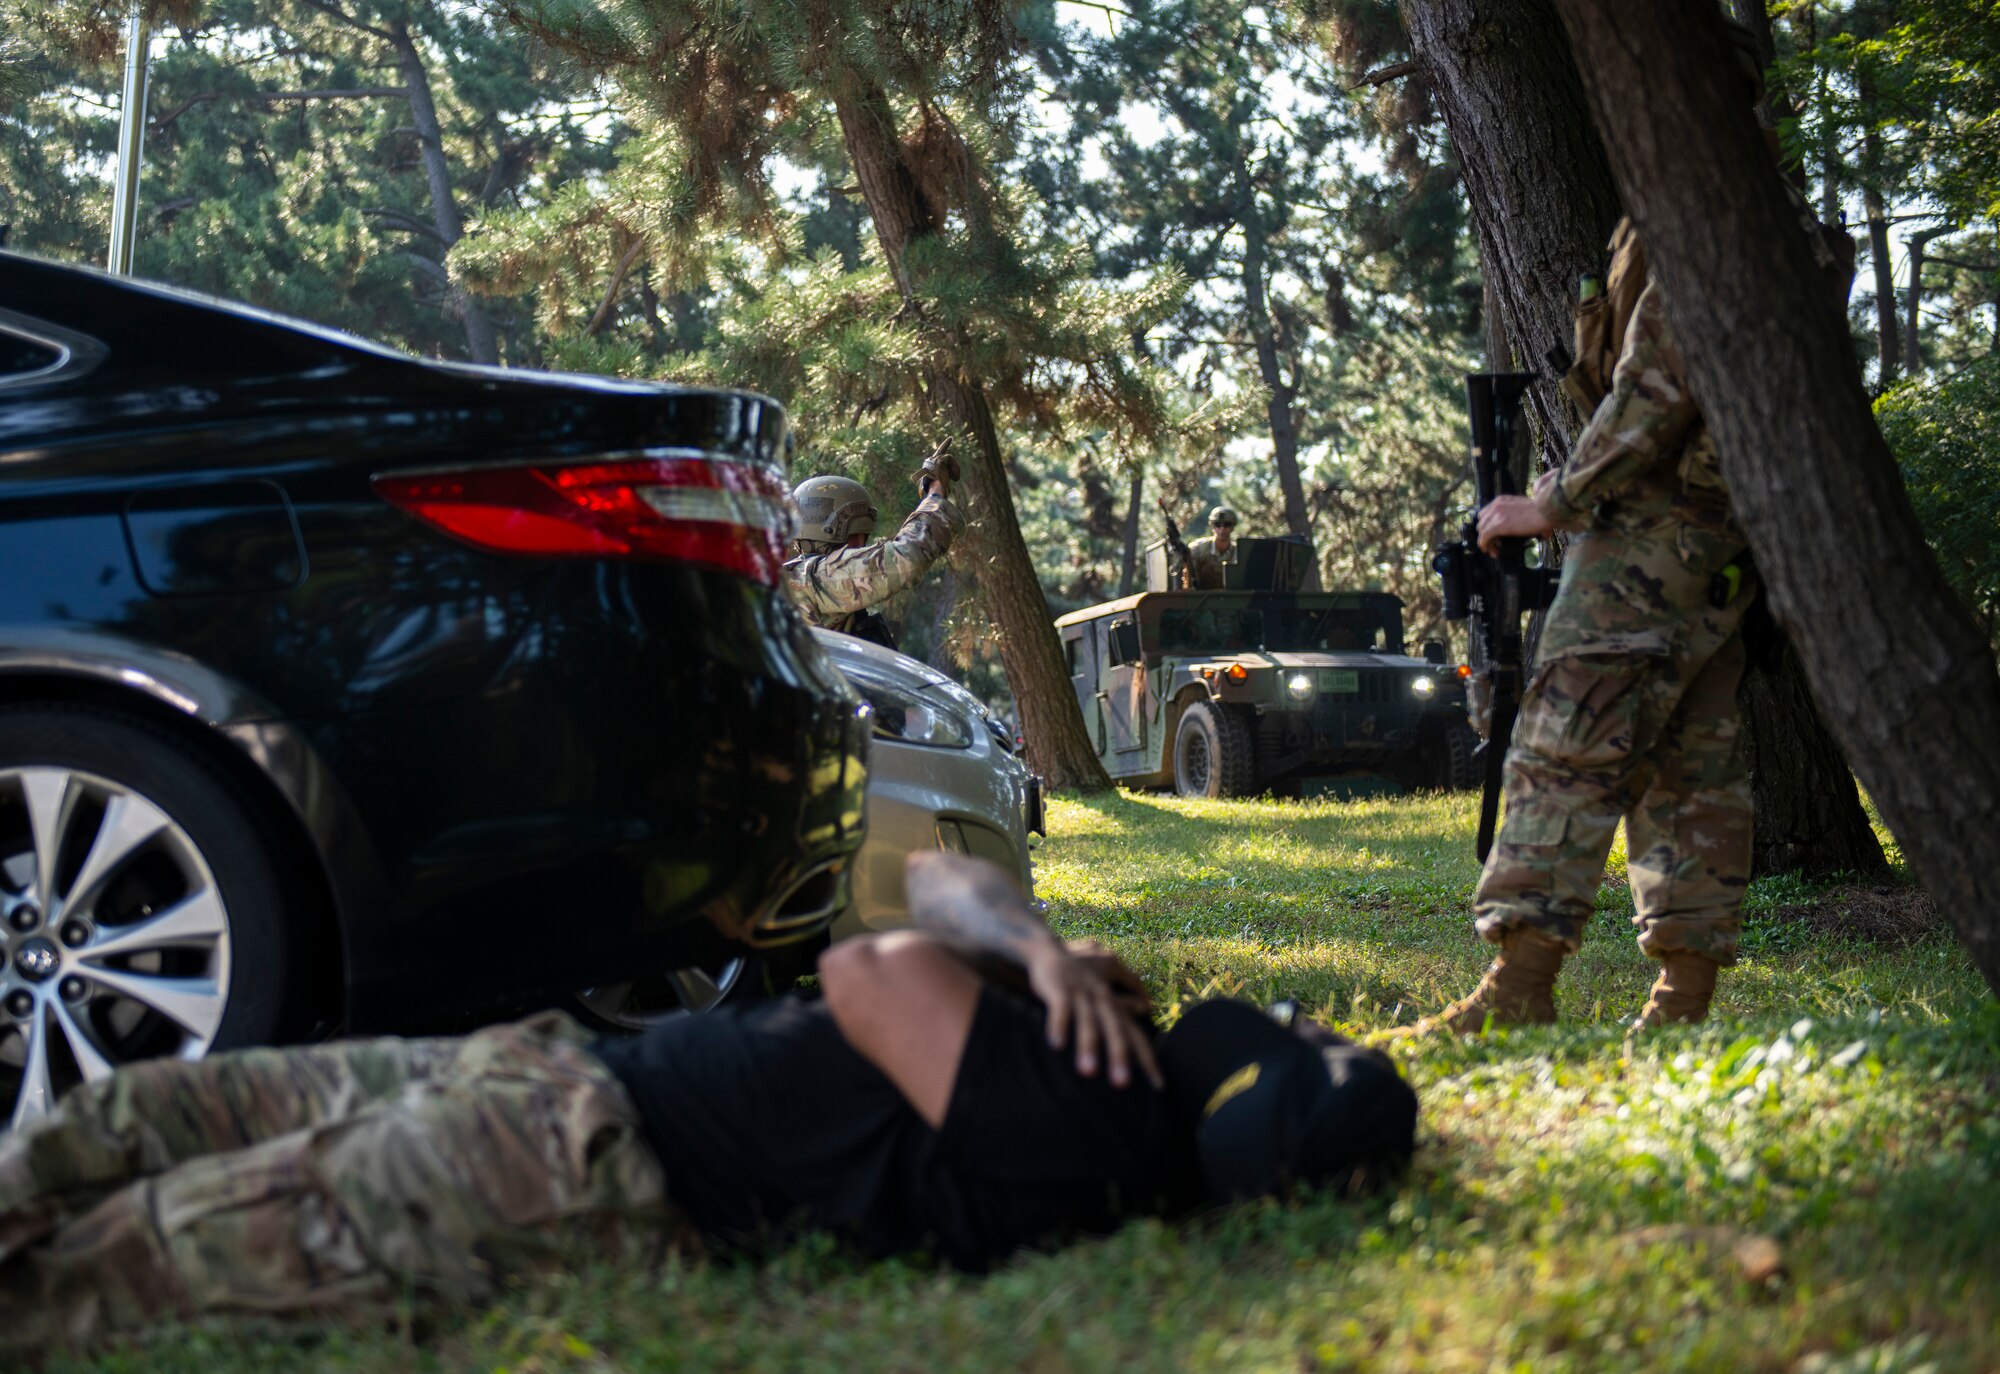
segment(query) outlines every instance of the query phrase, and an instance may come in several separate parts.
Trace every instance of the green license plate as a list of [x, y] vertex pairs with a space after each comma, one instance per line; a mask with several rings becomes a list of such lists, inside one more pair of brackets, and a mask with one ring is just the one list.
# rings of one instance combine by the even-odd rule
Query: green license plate
[[1329, 693], [1358, 694], [1359, 688], [1358, 670], [1333, 670], [1322, 674], [1322, 690]]

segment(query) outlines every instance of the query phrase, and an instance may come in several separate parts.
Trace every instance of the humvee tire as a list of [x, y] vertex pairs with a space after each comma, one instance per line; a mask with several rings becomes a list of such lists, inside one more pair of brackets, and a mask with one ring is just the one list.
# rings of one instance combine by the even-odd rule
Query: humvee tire
[[1483, 784], [1483, 768], [1476, 754], [1480, 740], [1470, 724], [1462, 720], [1452, 720], [1427, 737], [1425, 753], [1429, 774], [1429, 785], [1440, 790], [1460, 791], [1478, 788]]
[[1183, 712], [1175, 736], [1173, 756], [1174, 787], [1179, 795], [1193, 797], [1237, 797], [1250, 795], [1255, 785], [1254, 741], [1248, 725], [1238, 714], [1209, 702], [1195, 702]]

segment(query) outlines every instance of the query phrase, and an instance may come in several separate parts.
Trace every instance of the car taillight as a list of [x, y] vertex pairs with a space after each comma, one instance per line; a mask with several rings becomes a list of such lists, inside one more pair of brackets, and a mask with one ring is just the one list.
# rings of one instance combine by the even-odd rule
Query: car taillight
[[384, 499], [464, 542], [495, 552], [547, 557], [630, 558], [692, 563], [740, 575], [776, 587], [793, 523], [787, 492], [777, 473], [738, 462], [697, 458], [647, 458], [567, 464], [551, 463], [377, 476], [373, 487]]

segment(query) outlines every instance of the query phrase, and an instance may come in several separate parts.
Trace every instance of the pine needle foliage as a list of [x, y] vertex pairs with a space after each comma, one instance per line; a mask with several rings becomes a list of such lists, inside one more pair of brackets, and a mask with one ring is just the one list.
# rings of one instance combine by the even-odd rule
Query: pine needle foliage
[[[945, 367], [980, 380], [1013, 422], [1045, 434], [1111, 428], [1138, 442], [1156, 438], [1168, 422], [1157, 377], [1131, 359], [1130, 338], [1179, 304], [1181, 278], [1164, 271], [1128, 290], [1091, 280], [1089, 256], [1028, 226], [1015, 189], [993, 170], [1010, 155], [1019, 96], [1012, 83], [1013, 31], [1005, 5], [921, 0], [832, 4], [722, 4], [707, 0], [527, 0], [507, 6], [517, 23], [619, 83], [644, 131], [622, 150], [617, 170], [604, 186], [577, 187], [532, 216], [490, 216], [455, 264], [483, 288], [506, 292], [540, 281], [542, 322], [560, 337], [585, 324], [622, 255], [638, 243], [637, 267], [653, 292], [705, 291], [719, 298], [731, 322], [704, 362], [661, 362], [661, 372], [717, 376], [723, 362], [746, 369], [734, 379], [774, 391], [801, 411], [838, 410], [875, 397], [878, 423], [890, 400], [920, 400], [925, 367]], [[837, 101], [855, 88], [885, 91], [902, 150], [939, 231], [912, 242], [900, 265], [916, 288], [914, 306], [885, 287], [880, 249], [860, 235], [844, 271], [803, 251], [807, 218], [774, 189], [773, 176], [816, 168], [823, 196], [857, 198], [839, 139]], [[821, 336], [871, 344], [824, 353]], [[910, 336], [890, 348], [883, 329]]]

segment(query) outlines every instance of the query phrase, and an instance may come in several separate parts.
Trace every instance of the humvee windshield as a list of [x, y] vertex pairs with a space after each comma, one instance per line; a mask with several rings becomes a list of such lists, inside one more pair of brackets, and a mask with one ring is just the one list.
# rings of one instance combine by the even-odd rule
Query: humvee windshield
[[1168, 609], [1159, 616], [1161, 649], [1166, 653], [1202, 653], [1311, 651], [1400, 653], [1402, 649], [1399, 617], [1390, 609], [1338, 606], [1326, 608], [1269, 606], [1265, 607]]

